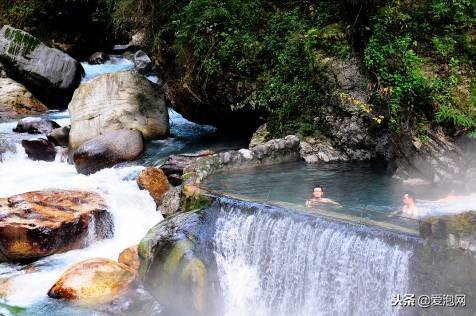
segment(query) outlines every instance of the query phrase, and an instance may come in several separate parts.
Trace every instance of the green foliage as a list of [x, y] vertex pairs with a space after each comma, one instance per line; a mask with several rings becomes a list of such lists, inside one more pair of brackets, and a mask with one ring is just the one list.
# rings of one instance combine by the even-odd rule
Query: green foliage
[[[393, 92], [390, 101], [391, 116], [390, 123], [393, 130], [408, 129], [418, 123], [418, 117], [431, 120], [435, 123], [442, 124], [450, 128], [471, 130], [476, 128], [474, 112], [474, 101], [467, 102], [457, 93], [458, 85], [462, 82], [461, 69], [458, 65], [460, 60], [466, 63], [466, 75], [472, 75], [472, 57], [464, 47], [464, 34], [471, 26], [474, 21], [474, 9], [470, 1], [462, 0], [445, 1], [433, 0], [429, 6], [415, 4], [406, 6], [398, 1], [392, 1], [373, 17], [374, 26], [364, 53], [364, 63], [377, 77], [382, 85], [391, 88]], [[436, 70], [438, 64], [446, 64], [447, 71]]]
[[[375, 80], [376, 90], [372, 102], [388, 107], [390, 127], [396, 132], [416, 129], [424, 138], [424, 129], [433, 124], [439, 124], [451, 130], [471, 133], [475, 130], [474, 63], [476, 59], [474, 40], [475, 5], [473, 0], [432, 0], [428, 2], [388, 0], [352, 1], [347, 0], [327, 1], [201, 0], [187, 1], [115, 0], [113, 17], [117, 28], [146, 28], [153, 52], [161, 51], [174, 58], [175, 63], [181, 67], [179, 81], [203, 95], [212, 94], [224, 87], [239, 97], [232, 106], [239, 108], [251, 107], [264, 113], [273, 136], [296, 132], [306, 135], [318, 132], [316, 121], [320, 123], [323, 107], [332, 103], [332, 83], [323, 66], [323, 60], [331, 58], [344, 59], [359, 55]], [[378, 91], [392, 91], [382, 97]]]
[[[351, 56], [351, 49], [341, 31], [341, 24], [334, 24], [317, 32], [322, 24], [314, 24], [315, 19], [323, 24], [333, 22], [324, 17], [310, 12], [310, 4], [306, 2], [283, 9], [268, 1], [238, 1], [234, 0], [222, 1], [201, 0], [189, 2], [173, 16], [168, 27], [173, 27], [174, 41], [172, 46], [177, 56], [186, 63], [191, 63], [188, 74], [183, 75], [185, 79], [208, 83], [232, 80], [238, 89], [251, 85], [255, 87], [236, 104], [237, 107], [252, 107], [268, 114], [270, 132], [275, 135], [283, 135], [297, 131], [307, 134], [314, 132], [312, 120], [318, 113], [323, 99], [316, 87], [314, 78], [316, 74], [312, 68], [313, 56], [318, 49], [345, 57]], [[167, 40], [168, 31], [161, 31], [159, 36], [162, 41]], [[322, 14], [328, 14], [327, 10], [322, 10]]]

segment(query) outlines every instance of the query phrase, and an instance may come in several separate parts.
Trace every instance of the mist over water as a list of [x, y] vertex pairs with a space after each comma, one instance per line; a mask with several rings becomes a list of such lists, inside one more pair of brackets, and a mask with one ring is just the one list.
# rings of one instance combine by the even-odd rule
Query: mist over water
[[[206, 180], [205, 186], [214, 191], [237, 194], [247, 197], [264, 201], [280, 201], [299, 206], [304, 206], [305, 201], [311, 197], [314, 186], [318, 185], [324, 188], [325, 196], [338, 202], [343, 206], [339, 208], [328, 205], [322, 205], [318, 207], [338, 212], [343, 212], [358, 216], [377, 218], [387, 215], [402, 208], [402, 197], [406, 190], [410, 190], [414, 192], [417, 198], [416, 203], [421, 211], [423, 216], [453, 214], [476, 209], [476, 190], [473, 194], [470, 190], [460, 190], [456, 187], [447, 186], [411, 185], [394, 180], [386, 172], [384, 167], [370, 163], [307, 164], [303, 162], [297, 162], [277, 165], [256, 167], [243, 170], [220, 172]], [[455, 190], [456, 198], [446, 201], [439, 201], [447, 196], [451, 190]]]
[[404, 236], [372, 232], [363, 227], [336, 223], [315, 217], [301, 217], [295, 214], [288, 214], [256, 205], [252, 206], [223, 200], [213, 205], [214, 226], [212, 254], [216, 263], [218, 306], [217, 315], [239, 316], [256, 315], [303, 315], [399, 315], [399, 309], [390, 305], [392, 294], [408, 292], [410, 287], [409, 270], [415, 246], [420, 247], [418, 242]]
[[[415, 282], [415, 259], [422, 254], [422, 243], [415, 238], [352, 224], [346, 224], [261, 205], [233, 202], [223, 199], [207, 210], [209, 243], [203, 253], [210, 266], [209, 277], [212, 284], [209, 295], [214, 301], [216, 315], [238, 316], [325, 315], [396, 315], [402, 311], [390, 305], [392, 294], [418, 291], [421, 282], [440, 291], [442, 282], [433, 280], [435, 275], [446, 275], [445, 270], [424, 270], [425, 274]], [[35, 190], [61, 189], [86, 190], [99, 193], [107, 203], [114, 220], [114, 238], [94, 242], [88, 247], [50, 256], [28, 265], [0, 263], [0, 282], [7, 282], [6, 303], [29, 307], [32, 314], [43, 315], [100, 315], [92, 311], [80, 310], [47, 297], [47, 291], [65, 270], [73, 264], [91, 258], [104, 257], [116, 260], [122, 250], [138, 243], [150, 228], [163, 219], [148, 192], [139, 190], [135, 180], [136, 175], [147, 165], [158, 165], [170, 154], [191, 153], [210, 148], [217, 151], [247, 147], [245, 141], [220, 135], [215, 128], [192, 123], [170, 109], [171, 133], [170, 138], [148, 142], [146, 151], [139, 161], [101, 171], [89, 176], [77, 174], [75, 167], [61, 160], [59, 154], [55, 162], [30, 161], [21, 146], [16, 145], [16, 152], [4, 155], [0, 167], [0, 198]], [[324, 185], [327, 196], [341, 203], [344, 210], [358, 214], [375, 212], [388, 213], [401, 208], [401, 194], [408, 188], [393, 181], [381, 168], [356, 164], [306, 165], [302, 162], [216, 175], [206, 185], [219, 191], [232, 192], [267, 201], [283, 201], [302, 206], [316, 184]], [[417, 204], [428, 214], [451, 214], [476, 208], [476, 195], [466, 195], [457, 200], [445, 202], [426, 201], [443, 197], [448, 193], [445, 188], [411, 187], [417, 194]], [[115, 57], [103, 65], [83, 65], [86, 71], [85, 82], [105, 73], [133, 69], [133, 63], [124, 58]], [[42, 116], [54, 120], [63, 126], [70, 124], [68, 111], [52, 111]], [[17, 121], [0, 123], [0, 136], [17, 137], [11, 133]], [[39, 135], [21, 135], [21, 137], [35, 138]], [[160, 82], [160, 78], [150, 77], [149, 80]], [[452, 268], [459, 271], [461, 267], [456, 263]]]

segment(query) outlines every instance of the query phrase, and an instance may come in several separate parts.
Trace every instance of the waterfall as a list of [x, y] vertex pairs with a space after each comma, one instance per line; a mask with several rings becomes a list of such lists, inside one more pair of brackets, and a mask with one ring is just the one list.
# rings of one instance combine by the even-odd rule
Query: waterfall
[[236, 202], [222, 201], [214, 204], [213, 256], [216, 263], [218, 290], [221, 294], [220, 314], [231, 315], [394, 315], [399, 313], [399, 309], [391, 305], [392, 294], [407, 293], [409, 288], [409, 268], [414, 246], [409, 237], [356, 225], [336, 222], [313, 216], [283, 214], [269, 208], [256, 206], [250, 207]]

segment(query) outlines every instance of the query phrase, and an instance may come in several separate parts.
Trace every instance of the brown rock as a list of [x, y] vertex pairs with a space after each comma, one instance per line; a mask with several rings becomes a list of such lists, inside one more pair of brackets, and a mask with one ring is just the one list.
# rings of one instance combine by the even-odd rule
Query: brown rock
[[68, 269], [52, 287], [48, 292], [48, 296], [54, 298], [72, 300], [76, 304], [89, 306], [108, 303], [124, 294], [132, 287], [137, 275], [135, 271], [124, 265], [109, 259], [101, 258], [97, 258], [79, 262]]
[[56, 154], [56, 150], [54, 144], [45, 139], [36, 139], [32, 140], [22, 140], [21, 143], [28, 157], [33, 160], [54, 161]]
[[162, 170], [154, 167], [149, 167], [143, 170], [142, 170], [138, 177], [137, 182], [140, 188], [148, 191], [158, 206], [160, 204], [164, 195], [169, 189], [169, 183], [167, 177]]
[[118, 258], [118, 262], [127, 266], [133, 270], [138, 271], [140, 264], [140, 259], [138, 253], [138, 245], [135, 245], [124, 250], [120, 253]]
[[33, 96], [23, 85], [8, 78], [0, 78], [0, 118], [15, 118], [21, 116], [32, 114], [41, 113], [47, 111], [47, 107]]
[[97, 193], [78, 191], [55, 190], [53, 191], [39, 191], [24, 193], [6, 198], [0, 199], [0, 262], [10, 261], [21, 262], [30, 261], [53, 254], [83, 247], [87, 245], [91, 239], [103, 239], [113, 236], [113, 226], [111, 216], [107, 211], [105, 202]]

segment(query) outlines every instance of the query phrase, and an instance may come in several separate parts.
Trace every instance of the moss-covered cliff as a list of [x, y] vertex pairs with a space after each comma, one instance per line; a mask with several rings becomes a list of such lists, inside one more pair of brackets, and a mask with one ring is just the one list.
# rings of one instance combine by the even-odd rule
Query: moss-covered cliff
[[0, 23], [9, 23], [27, 30], [52, 44], [80, 55], [103, 49], [111, 43], [114, 35], [144, 30], [147, 38], [146, 47], [154, 57], [161, 72], [169, 101], [186, 116], [200, 123], [212, 123], [226, 129], [247, 133], [265, 120], [274, 137], [298, 132], [303, 135], [329, 135], [329, 131], [337, 127], [327, 119], [330, 109], [340, 114], [358, 109], [367, 121], [367, 128], [385, 130], [399, 134], [410, 131], [424, 142], [428, 137], [427, 132], [430, 127], [443, 126], [449, 135], [476, 134], [475, 33], [475, 3], [470, 0], [439, 0], [417, 1], [377, 0], [301, 1], [227, 0], [161, 1], [153, 0], [29, 1], [0, 1]]
[[[124, 28], [143, 28], [147, 31], [150, 51], [156, 56], [168, 88], [170, 100], [185, 110], [207, 108], [209, 117], [213, 109], [220, 115], [220, 108], [253, 112], [267, 120], [274, 136], [297, 132], [304, 134], [326, 133], [327, 125], [320, 119], [326, 115], [325, 106], [336, 102], [337, 97], [353, 104], [368, 116], [369, 120], [396, 132], [412, 130], [424, 141], [427, 127], [441, 124], [450, 134], [475, 133], [476, 124], [475, 113], [476, 91], [474, 61], [476, 56], [474, 27], [475, 15], [474, 1], [469, 0], [391, 1], [365, 0], [316, 1], [254, 1], [245, 0], [145, 1], [117, 0], [114, 5], [114, 18], [116, 26]], [[329, 61], [345, 62], [357, 58], [362, 67], [361, 92], [346, 91], [335, 84], [335, 71], [329, 70]], [[200, 113], [189, 113], [205, 121], [208, 117], [200, 117]]]

